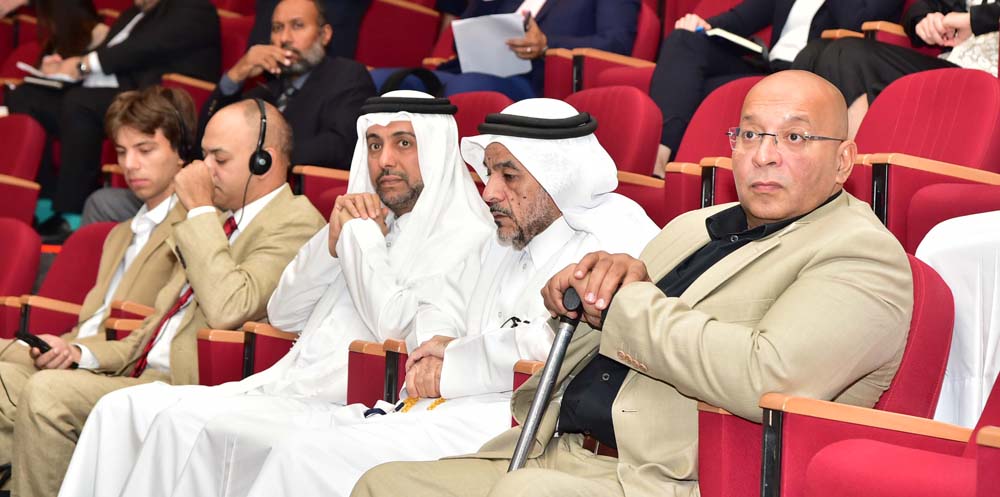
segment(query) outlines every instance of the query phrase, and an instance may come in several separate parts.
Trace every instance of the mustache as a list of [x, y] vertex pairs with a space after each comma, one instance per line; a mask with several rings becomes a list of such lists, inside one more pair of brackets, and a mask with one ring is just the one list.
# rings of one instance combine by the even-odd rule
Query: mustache
[[292, 46], [290, 42], [286, 42], [281, 44], [281, 48], [287, 50], [292, 51], [298, 58], [302, 58], [302, 54], [299, 50]]
[[491, 213], [496, 213], [510, 217], [512, 217], [512, 211], [501, 206], [497, 204], [488, 206]]
[[404, 182], [409, 183], [409, 178], [407, 173], [401, 170], [383, 169], [380, 173], [376, 179], [376, 183], [383, 178], [390, 175], [398, 177]]

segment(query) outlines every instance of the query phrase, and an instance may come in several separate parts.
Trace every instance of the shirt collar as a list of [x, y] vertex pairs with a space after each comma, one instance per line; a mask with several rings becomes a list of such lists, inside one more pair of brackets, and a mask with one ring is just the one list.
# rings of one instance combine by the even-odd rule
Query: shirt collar
[[749, 235], [756, 239], [763, 238], [779, 231], [832, 201], [842, 194], [843, 189], [829, 197], [822, 203], [807, 213], [791, 218], [759, 226], [753, 229], [748, 229], [746, 214], [741, 205], [735, 205], [706, 218], [705, 222], [707, 230], [712, 240], [718, 240], [735, 235]]
[[161, 201], [153, 210], [148, 209], [147, 205], [143, 204], [139, 211], [133, 219], [130, 226], [133, 233], [137, 234], [141, 232], [149, 232], [165, 220], [172, 206], [176, 205], [177, 200], [176, 195], [172, 195], [165, 200]]
[[237, 221], [237, 229], [242, 232], [265, 207], [284, 189], [288, 188], [288, 184], [282, 184], [282, 186], [274, 190], [231, 214]]
[[563, 247], [576, 232], [569, 226], [564, 217], [561, 216], [554, 221], [542, 232], [533, 237], [525, 248], [535, 267], [539, 267], [560, 251]]

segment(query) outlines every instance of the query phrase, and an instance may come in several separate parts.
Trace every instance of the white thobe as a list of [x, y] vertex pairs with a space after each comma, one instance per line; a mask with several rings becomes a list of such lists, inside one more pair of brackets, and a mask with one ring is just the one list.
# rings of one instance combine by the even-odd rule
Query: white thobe
[[938, 224], [929, 232], [916, 251], [916, 256], [936, 270], [951, 289], [955, 302], [955, 319], [952, 343], [941, 392], [934, 419], [971, 428], [977, 423], [1000, 370], [1000, 210], [951, 219]]
[[[541, 288], [554, 273], [600, 247], [592, 236], [572, 230], [561, 218], [519, 251], [492, 242], [485, 251], [481, 272], [470, 301], [464, 335], [450, 343], [446, 350], [441, 385], [444, 402], [423, 398], [406, 412], [391, 412], [385, 416], [363, 417], [364, 406], [307, 409], [281, 416], [244, 415], [215, 417], [205, 426], [182, 472], [170, 488], [164, 477], [152, 485], [132, 486], [138, 478], [131, 477], [125, 493], [133, 496], [132, 488], [144, 495], [347, 495], [363, 472], [383, 462], [403, 460], [428, 460], [471, 452], [510, 426], [509, 405], [513, 378], [512, 365], [519, 359], [544, 360], [553, 336], [540, 295]], [[170, 410], [156, 422], [147, 443], [162, 429], [162, 438], [167, 444], [176, 431], [169, 426], [183, 423], [187, 413]], [[521, 324], [513, 326], [515, 316]]]
[[[449, 316], [462, 316], [462, 297], [476, 282], [457, 262], [454, 273], [427, 279], [410, 288], [399, 285], [387, 272], [389, 248], [402, 230], [409, 216], [391, 222], [391, 231], [384, 237], [374, 221], [355, 220], [345, 224], [337, 245], [338, 259], [331, 256], [328, 249], [328, 228], [319, 231], [301, 250], [285, 270], [268, 306], [268, 315], [275, 327], [302, 332], [289, 354], [268, 370], [241, 381], [213, 387], [169, 385], [154, 383], [117, 391], [102, 398], [88, 418], [61, 489], [60, 496], [118, 495], [130, 473], [120, 470], [134, 465], [135, 481], [149, 485], [178, 473], [203, 423], [215, 415], [276, 409], [288, 412], [343, 404], [346, 397], [346, 376], [348, 345], [353, 340], [381, 340], [411, 335], [413, 340], [423, 340], [436, 335], [454, 336], [459, 325]], [[142, 451], [143, 443], [156, 417], [169, 408], [189, 413], [185, 426], [166, 443], [156, 443]], [[376, 337], [366, 324], [376, 323], [392, 333]], [[372, 293], [353, 295], [350, 287], [368, 288]], [[478, 263], [477, 253], [469, 258]]]

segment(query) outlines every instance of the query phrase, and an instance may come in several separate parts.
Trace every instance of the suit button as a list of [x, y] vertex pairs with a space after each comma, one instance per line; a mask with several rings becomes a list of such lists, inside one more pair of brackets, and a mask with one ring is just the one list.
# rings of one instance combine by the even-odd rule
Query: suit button
[[603, 373], [601, 376], [602, 381], [609, 381], [610, 377], [611, 376], [607, 373]]

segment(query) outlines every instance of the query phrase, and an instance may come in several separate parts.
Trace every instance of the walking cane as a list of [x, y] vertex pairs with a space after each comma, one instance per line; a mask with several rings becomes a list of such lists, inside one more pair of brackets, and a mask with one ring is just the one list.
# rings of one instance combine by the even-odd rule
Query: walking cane
[[[518, 440], [507, 472], [516, 471], [524, 466], [530, 448], [536, 436], [540, 421], [548, 404], [557, 376], [565, 357], [568, 346], [579, 322], [579, 318], [572, 319], [562, 315], [559, 319], [560, 323], [547, 359], [542, 372], [540, 381]], [[563, 306], [569, 311], [583, 312], [580, 309], [581, 302], [578, 294], [574, 288], [568, 288], [563, 296]]]

